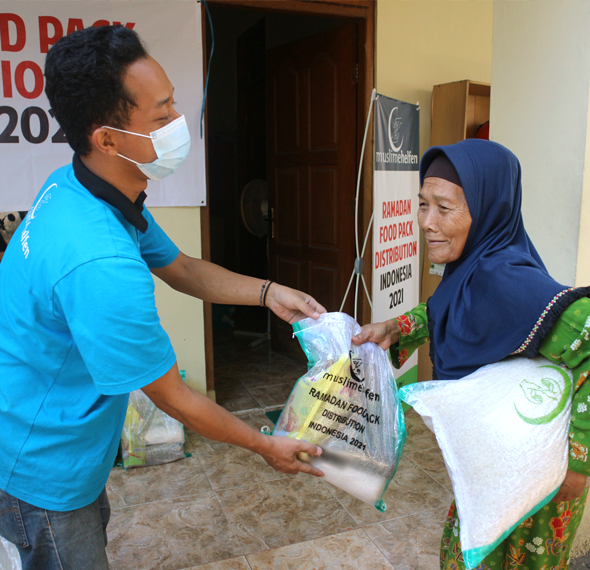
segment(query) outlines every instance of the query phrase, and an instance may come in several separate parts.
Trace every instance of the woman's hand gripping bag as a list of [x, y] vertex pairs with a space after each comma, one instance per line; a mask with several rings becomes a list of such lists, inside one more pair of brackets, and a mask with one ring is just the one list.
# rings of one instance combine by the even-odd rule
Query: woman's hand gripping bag
[[551, 500], [563, 482], [568, 468], [568, 431], [571, 414], [572, 382], [571, 372], [553, 364], [545, 358], [512, 357], [499, 363], [487, 365], [461, 380], [423, 382], [400, 389], [400, 398], [412, 406], [422, 417], [425, 423], [435, 434], [451, 478], [460, 522], [460, 539], [466, 568], [473, 569], [519, 525]]
[[298, 380], [274, 429], [273, 435], [290, 437], [314, 443], [322, 448], [322, 454], [319, 458], [306, 457], [312, 465], [323, 471], [327, 481], [382, 511], [386, 508], [382, 497], [397, 468], [406, 436], [403, 414], [391, 365], [386, 352], [372, 342], [357, 346], [352, 344], [351, 337], [362, 329], [350, 316], [342, 313], [326, 313], [316, 319], [306, 319], [294, 324], [294, 332], [308, 358], [308, 372]]

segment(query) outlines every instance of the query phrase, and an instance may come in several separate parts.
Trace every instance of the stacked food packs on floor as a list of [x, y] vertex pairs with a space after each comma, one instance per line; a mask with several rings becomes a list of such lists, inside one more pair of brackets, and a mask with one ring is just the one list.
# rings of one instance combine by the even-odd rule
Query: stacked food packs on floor
[[130, 393], [127, 413], [121, 437], [121, 444], [123, 467], [127, 468], [161, 464], [184, 458], [184, 443], [185, 439], [184, 426], [180, 422], [169, 416], [161, 410], [139, 389]]
[[323, 449], [320, 457], [307, 459], [325, 474], [325, 479], [363, 501], [373, 505], [380, 510], [386, 509], [382, 497], [397, 468], [406, 436], [403, 415], [391, 364], [386, 352], [371, 342], [358, 346], [352, 344], [351, 337], [360, 332], [360, 326], [348, 315], [341, 313], [326, 313], [317, 319], [306, 319], [294, 324], [295, 334], [308, 358], [309, 371], [298, 380], [274, 429], [273, 435], [292, 437], [319, 445]]
[[0, 569], [5, 570], [22, 570], [22, 567], [19, 553], [17, 547], [0, 536]]
[[460, 538], [465, 565], [469, 569], [475, 568], [520, 524], [551, 500], [564, 480], [568, 465], [568, 431], [571, 414], [572, 380], [570, 371], [555, 365], [545, 358], [512, 357], [502, 362], [485, 366], [461, 380], [423, 382], [400, 389], [400, 397], [421, 415], [425, 423], [435, 434], [451, 478], [460, 522]]

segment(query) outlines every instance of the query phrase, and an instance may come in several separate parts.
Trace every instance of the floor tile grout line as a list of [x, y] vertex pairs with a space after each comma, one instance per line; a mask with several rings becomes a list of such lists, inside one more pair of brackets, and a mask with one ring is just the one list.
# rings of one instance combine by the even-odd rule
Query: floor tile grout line
[[[281, 546], [274, 547], [266, 549], [270, 551], [274, 550], [278, 550], [285, 547], [297, 545], [304, 544], [332, 537], [336, 537], [344, 534], [349, 532], [353, 532], [361, 530], [364, 531], [363, 527], [359, 527], [357, 528], [347, 529], [340, 531], [318, 536], [300, 541], [286, 544]], [[264, 552], [264, 550], [259, 551], [246, 554], [242, 555], [248, 560], [248, 556], [259, 554], [260, 552]], [[392, 563], [384, 556], [387, 562], [395, 569]], [[364, 532], [368, 539], [374, 544], [372, 540], [368, 536], [366, 532]], [[378, 523], [372, 523], [375, 524], [380, 524]]]
[[322, 482], [327, 488], [337, 502], [351, 518], [357, 525], [360, 528], [361, 523], [359, 522], [340, 500], [332, 489], [326, 482], [322, 480]]
[[[231, 534], [238, 543], [239, 539], [232, 528], [239, 525], [232, 523], [230, 518], [220, 499], [216, 489], [212, 488], [213, 492], [215, 495], [220, 507], [221, 511], [231, 527]], [[266, 547], [261, 550], [256, 552], [258, 552], [270, 549], [263, 539], [260, 539]], [[242, 556], [246, 558], [247, 554], [243, 552], [238, 556]], [[206, 475], [210, 484], [211, 485], [210, 481], [207, 475]], [[257, 484], [261, 484], [260, 481], [257, 481]], [[224, 489], [219, 489], [219, 491], [224, 491]], [[233, 488], [225, 489], [226, 490], [230, 490]], [[236, 487], [232, 489], [236, 489]]]
[[[273, 550], [287, 546], [291, 546], [297, 544], [302, 544], [308, 542], [342, 534], [346, 532], [349, 532], [357, 530], [361, 528], [360, 524], [356, 520], [342, 504], [330, 489], [328, 489], [332, 495], [345, 511], [358, 526], [355, 528], [345, 529], [340, 531], [318, 536], [304, 540], [276, 547], [271, 547], [267, 546], [266, 548], [253, 552], [247, 553], [243, 553], [240, 555], [246, 558], [250, 555], [257, 554], [266, 550]], [[227, 514], [220, 501], [219, 501], [224, 515], [227, 519]], [[259, 482], [257, 483], [264, 486], [267, 482]], [[217, 498], [217, 493], [214, 489], [213, 491]], [[273, 481], [281, 480], [280, 478]]]
[[370, 526], [374, 524], [380, 524], [386, 522], [388, 522], [423, 512], [427, 511], [418, 511], [415, 513], [411, 513], [407, 515], [403, 515], [396, 517], [388, 519], [384, 519], [383, 521], [378, 521], [374, 523], [364, 523], [363, 521], [359, 521], [347, 508], [332, 490], [329, 486], [328, 488], [336, 500], [358, 526], [358, 528], [362, 528], [365, 526]]
[[202, 567], [212, 564], [217, 564], [218, 562], [222, 562], [228, 560], [232, 560], [232, 559], [241, 557], [245, 559], [249, 569], [252, 570], [247, 560], [246, 555], [242, 554], [235, 556], [231, 556], [227, 558], [223, 558], [209, 562], [202, 563], [195, 566], [193, 565], [180, 568], [174, 570], [187, 570], [195, 568], [197, 570]]
[[[251, 412], [262, 409], [260, 406], [258, 406], [254, 408], [249, 408], [242, 410], [227, 410], [227, 408], [223, 408], [225, 409], [231, 413], [233, 414], [242, 413]], [[221, 407], [223, 407], [223, 404], [221, 404]], [[257, 403], [259, 402], [255, 400]]]
[[424, 514], [431, 512], [445, 509], [445, 507], [439, 507], [432, 509], [432, 508], [414, 512], [396, 517], [393, 519], [388, 519], [383, 521], [379, 521], [365, 524], [360, 528], [365, 528], [370, 526], [381, 525], [384, 523], [395, 521], [417, 515]]
[[[428, 509], [417, 511], [407, 514], [398, 516], [388, 519], [386, 519], [372, 523], [365, 523], [357, 519], [346, 507], [340, 500], [331, 488], [331, 487], [326, 484], [326, 482], [322, 481], [336, 500], [355, 522], [358, 526], [358, 528], [361, 528], [374, 525], [392, 521], [436, 510], [439, 508], [445, 508], [443, 507], [438, 507], [435, 509]], [[444, 486], [443, 488], [448, 492], [450, 492]]]
[[197, 457], [212, 491], [214, 494], [217, 501], [218, 501], [219, 507], [225, 518], [227, 519], [227, 516], [223, 507], [221, 503], [221, 501], [217, 493], [215, 488], [213, 486], [209, 477], [209, 476], [206, 471], [205, 466], [199, 454], [197, 452]]
[[241, 414], [248, 414], [250, 413], [259, 411], [264, 412], [264, 408], [263, 408], [259, 406], [258, 407], [241, 410], [230, 412], [231, 413], [237, 416]]
[[[131, 505], [115, 507], [111, 505], [111, 509], [113, 513], [133, 508], [167, 502], [168, 501], [173, 501], [181, 499], [188, 499], [196, 497], [202, 497], [202, 495], [197, 493], [190, 494], [176, 497], [168, 497], [161, 499], [153, 501], [147, 501]], [[215, 492], [214, 491], [211, 487], [211, 492]]]
[[452, 495], [454, 500], [454, 493], [448, 489], [441, 483], [438, 481], [431, 475], [409, 457], [408, 456], [408, 460], [412, 462], [413, 464], [438, 485], [448, 492]]
[[[368, 524], [359, 528], [364, 531], [364, 532], [368, 538], [382, 554], [391, 566], [396, 570], [398, 569], [393, 562], [391, 562], [385, 553], [373, 539], [369, 535], [366, 530], [367, 527], [372, 526], [382, 525], [382, 522], [389, 522], [387, 521], [377, 522]], [[429, 509], [401, 516], [390, 520], [397, 520], [417, 515], [442, 510], [439, 508], [435, 509]]]
[[242, 384], [246, 389], [247, 391], [254, 400], [259, 404], [260, 408], [262, 408], [264, 407], [256, 397], [250, 392], [249, 388], [242, 383]]
[[[260, 408], [264, 409], [266, 407], [273, 407], [271, 406], [264, 406], [261, 402], [250, 390], [246, 385], [245, 387], [246, 389], [253, 399], [259, 404]], [[291, 381], [288, 382], [280, 383], [273, 384], [273, 386], [276, 386], [284, 384], [291, 384]], [[287, 398], [283, 404], [275, 404], [278, 406], [284, 406], [287, 402], [288, 396]], [[243, 382], [242, 385], [244, 385]]]
[[[398, 568], [389, 560], [385, 554], [381, 549], [371, 538], [366, 531], [366, 527], [370, 526], [374, 526], [381, 525], [381, 521], [376, 523], [371, 523], [361, 528], [365, 531], [369, 539], [382, 553], [395, 570]], [[399, 517], [396, 520], [413, 516], [441, 510], [441, 508], [434, 509], [429, 509], [406, 515]], [[386, 520], [382, 522], [387, 522]]]
[[[300, 378], [295, 378], [297, 379], [292, 379], [279, 382], [274, 382], [269, 386], [275, 387], [289, 384], [288, 385], [294, 386], [295, 384], [299, 379]], [[267, 385], [263, 384], [258, 385], [254, 385], [249, 387], [242, 381], [240, 380], [241, 383], [249, 390], [250, 388], [254, 390], [263, 388], [268, 387]]]
[[[209, 478], [206, 473], [205, 473], [214, 494], [219, 505], [221, 511], [228, 524], [228, 528], [229, 532], [233, 538], [236, 542], [241, 543], [233, 528], [235, 526], [232, 522], [227, 513], [216, 490], [212, 486]], [[243, 556], [246, 560], [250, 568], [250, 566], [246, 557], [246, 552], [242, 552], [237, 556]], [[212, 562], [219, 562], [225, 559], [220, 559]]]
[[264, 360], [259, 360], [255, 363], [248, 363], [240, 362], [233, 364], [226, 364], [219, 366], [215, 366], [214, 372], [218, 372], [230, 368], [240, 367], [242, 368], [250, 366], [259, 366], [257, 365], [265, 366], [276, 363], [287, 364], [292, 364], [292, 360], [284, 357], [277, 358], [276, 356], [270, 358], [268, 357]]
[[[249, 391], [247, 387], [239, 378], [235, 378], [234, 381], [241, 385], [248, 393], [251, 397], [252, 396]], [[233, 385], [231, 386], [235, 388], [235, 385]]]
[[[360, 529], [371, 543], [373, 544], [382, 555], [387, 562], [394, 570], [397, 570], [396, 566], [391, 562], [385, 553], [372, 539], [367, 532], [366, 533], [365, 527], [360, 527]], [[380, 523], [376, 523], [374, 524], [378, 524]]]

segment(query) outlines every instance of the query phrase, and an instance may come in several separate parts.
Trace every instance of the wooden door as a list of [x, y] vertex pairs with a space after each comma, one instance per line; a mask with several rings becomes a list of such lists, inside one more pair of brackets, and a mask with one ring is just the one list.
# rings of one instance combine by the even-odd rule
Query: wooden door
[[[330, 31], [269, 50], [267, 56], [267, 165], [270, 207], [274, 217], [270, 245], [270, 272], [272, 281], [310, 293], [330, 311], [339, 310], [354, 264], [354, 205], [357, 167], [356, 136], [357, 83], [356, 24], [347, 24]], [[271, 323], [272, 349], [300, 360], [305, 360], [297, 340], [292, 338], [292, 327], [273, 316]], [[350, 313], [353, 307], [351, 294], [344, 310]]]

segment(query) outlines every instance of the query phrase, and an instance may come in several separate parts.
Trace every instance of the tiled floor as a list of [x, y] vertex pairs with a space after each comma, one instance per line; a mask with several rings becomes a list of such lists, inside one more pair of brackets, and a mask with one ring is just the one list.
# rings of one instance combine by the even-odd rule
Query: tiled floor
[[[408, 437], [399, 469], [386, 494], [387, 509], [384, 514], [319, 479], [302, 475], [293, 476], [274, 472], [260, 457], [245, 450], [209, 440], [191, 432], [187, 434], [186, 449], [193, 457], [171, 464], [128, 471], [113, 469], [108, 485], [112, 516], [108, 529], [109, 541], [108, 553], [112, 570], [320, 570], [355, 569], [436, 570], [442, 524], [452, 498], [451, 487], [435, 438], [413, 411], [406, 415]], [[216, 385], [218, 402], [257, 429], [270, 423], [265, 413], [284, 404], [296, 380], [305, 370], [305, 366], [270, 351], [268, 344], [249, 350], [246, 342], [232, 343], [228, 337], [222, 337], [216, 345]]]

